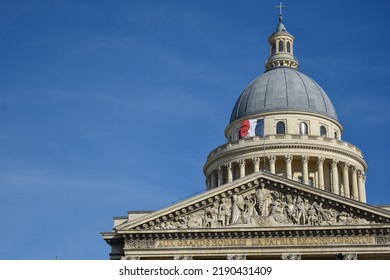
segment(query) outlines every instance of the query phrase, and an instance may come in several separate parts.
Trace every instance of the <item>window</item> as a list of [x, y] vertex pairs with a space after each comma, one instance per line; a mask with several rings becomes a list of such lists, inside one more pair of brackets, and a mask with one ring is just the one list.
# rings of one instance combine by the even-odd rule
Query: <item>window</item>
[[320, 129], [320, 136], [325, 137], [327, 136], [327, 131], [325, 127], [323, 126], [321, 126]]
[[276, 44], [277, 43], [273, 42], [272, 47], [272, 54], [275, 54], [276, 52]]
[[284, 52], [284, 46], [283, 41], [279, 41], [279, 52]]
[[289, 53], [291, 53], [291, 46], [290, 42], [287, 42], [286, 46], [288, 54]]
[[305, 122], [301, 122], [299, 126], [299, 133], [302, 135], [307, 135], [308, 133], [308, 126]]
[[339, 139], [338, 134], [338, 133], [336, 130], [334, 133], [334, 138], [338, 140]]
[[285, 132], [285, 123], [281, 121], [277, 123], [276, 128], [276, 134], [283, 134], [284, 136]]

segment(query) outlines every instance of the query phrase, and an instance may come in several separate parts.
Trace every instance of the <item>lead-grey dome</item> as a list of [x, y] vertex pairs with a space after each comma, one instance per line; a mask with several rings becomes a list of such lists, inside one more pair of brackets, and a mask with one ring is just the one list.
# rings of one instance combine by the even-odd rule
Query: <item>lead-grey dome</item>
[[232, 111], [230, 122], [231, 123], [238, 119], [261, 113], [283, 111], [300, 111], [309, 112], [326, 116], [338, 121], [337, 116], [334, 106], [325, 92], [316, 82], [306, 75], [293, 68], [287, 67], [280, 67], [274, 68], [262, 74], [249, 84], [238, 99]]

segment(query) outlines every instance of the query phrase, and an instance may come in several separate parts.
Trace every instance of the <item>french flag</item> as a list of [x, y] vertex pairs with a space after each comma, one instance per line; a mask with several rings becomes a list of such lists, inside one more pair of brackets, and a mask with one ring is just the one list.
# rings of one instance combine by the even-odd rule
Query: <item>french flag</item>
[[241, 138], [258, 136], [260, 137], [264, 137], [264, 120], [263, 118], [261, 119], [248, 119], [243, 121], [241, 125], [240, 136]]

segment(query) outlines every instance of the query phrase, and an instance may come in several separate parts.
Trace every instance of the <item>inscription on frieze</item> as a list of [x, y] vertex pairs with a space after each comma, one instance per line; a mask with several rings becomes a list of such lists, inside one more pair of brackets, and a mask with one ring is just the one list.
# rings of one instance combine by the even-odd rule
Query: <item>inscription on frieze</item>
[[351, 237], [297, 237], [275, 238], [265, 238], [243, 239], [222, 239], [198, 240], [194, 239], [188, 240], [161, 240], [157, 241], [157, 248], [191, 247], [234, 247], [257, 246], [294, 246], [339, 245], [355, 245], [376, 244], [376, 240], [374, 236], [353, 236]]
[[155, 248], [157, 243], [157, 241], [153, 240], [126, 240], [125, 243], [125, 248], [130, 249], [140, 249]]

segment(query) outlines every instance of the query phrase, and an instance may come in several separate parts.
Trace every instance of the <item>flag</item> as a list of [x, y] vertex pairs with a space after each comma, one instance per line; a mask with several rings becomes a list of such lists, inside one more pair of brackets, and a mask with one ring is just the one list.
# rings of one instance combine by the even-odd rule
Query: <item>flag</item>
[[241, 138], [258, 136], [263, 137], [264, 137], [264, 120], [263, 118], [261, 119], [248, 119], [243, 121], [241, 125], [240, 136]]

